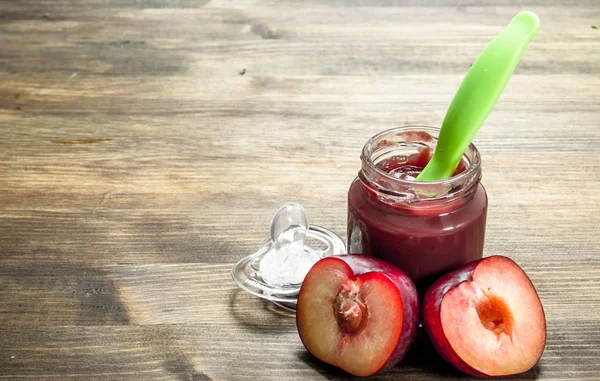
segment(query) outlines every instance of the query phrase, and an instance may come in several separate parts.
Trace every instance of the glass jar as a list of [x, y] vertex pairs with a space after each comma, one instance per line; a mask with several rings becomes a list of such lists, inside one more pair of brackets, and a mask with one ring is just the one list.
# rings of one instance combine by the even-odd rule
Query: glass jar
[[362, 166], [358, 176], [350, 186], [348, 197], [348, 253], [361, 253], [377, 257], [401, 268], [412, 278], [421, 292], [441, 273], [482, 257], [483, 252], [487, 209], [487, 197], [484, 187], [480, 184], [481, 174], [481, 158], [475, 146], [470, 144], [452, 178], [440, 181], [428, 182], [415, 182], [414, 178], [430, 159], [436, 145], [439, 128], [420, 126], [407, 126], [384, 131], [371, 138], [365, 145], [361, 156]]

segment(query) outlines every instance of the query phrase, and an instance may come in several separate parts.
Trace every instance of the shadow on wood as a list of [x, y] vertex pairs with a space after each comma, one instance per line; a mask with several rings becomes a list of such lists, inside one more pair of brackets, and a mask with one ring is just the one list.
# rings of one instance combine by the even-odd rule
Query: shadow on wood
[[231, 292], [229, 302], [229, 309], [232, 315], [241, 327], [256, 332], [281, 333], [286, 333], [296, 330], [295, 318], [295, 314], [278, 307], [267, 301], [246, 293], [240, 289], [236, 289]]
[[[442, 377], [446, 380], [469, 380], [474, 378], [462, 373], [448, 364], [441, 358], [433, 347], [426, 334], [421, 327], [418, 332], [417, 338], [405, 358], [401, 360], [399, 364], [387, 371], [370, 377], [373, 380], [395, 380], [401, 377], [412, 376], [419, 377], [428, 376], [437, 378]], [[322, 362], [313, 356], [308, 351], [304, 350], [297, 353], [298, 359], [317, 371], [329, 380], [345, 380], [354, 377], [331, 365]], [[504, 380], [512, 380], [517, 381], [534, 380], [538, 378], [539, 372], [539, 367], [537, 366], [529, 371], [519, 375], [498, 378]]]

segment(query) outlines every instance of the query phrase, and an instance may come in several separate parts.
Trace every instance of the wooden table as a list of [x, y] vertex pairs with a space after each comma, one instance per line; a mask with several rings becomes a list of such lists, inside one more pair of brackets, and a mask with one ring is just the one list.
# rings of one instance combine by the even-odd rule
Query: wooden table
[[[522, 8], [522, 1], [439, 1], [263, 1], [173, 0], [37, 1], [0, 3], [0, 363], [0, 379], [83, 380], [264, 380], [347, 379], [347, 375], [311, 358], [298, 339], [293, 316], [239, 290], [229, 276], [233, 263], [257, 249], [267, 235], [270, 217], [285, 200], [304, 204], [312, 223], [330, 228], [345, 239], [347, 188], [359, 170], [361, 148], [369, 137], [384, 129], [407, 124], [440, 125], [450, 99], [470, 65], [491, 38]], [[515, 379], [600, 380], [600, 76], [600, 4], [595, 0], [549, 2], [529, 0], [526, 8], [539, 14], [543, 25], [475, 142], [483, 155], [483, 182], [490, 196], [485, 254], [509, 255], [527, 271], [539, 292], [547, 315], [548, 343], [539, 366]], [[379, 380], [459, 379], [465, 377], [442, 362], [422, 336], [406, 359], [392, 371], [372, 378]]]

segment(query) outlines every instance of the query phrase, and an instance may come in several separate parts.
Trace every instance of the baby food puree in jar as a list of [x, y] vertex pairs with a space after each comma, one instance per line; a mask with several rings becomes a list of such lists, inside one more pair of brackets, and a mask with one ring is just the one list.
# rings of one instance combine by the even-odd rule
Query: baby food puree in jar
[[487, 207], [487, 197], [484, 187], [480, 184], [481, 174], [481, 158], [473, 143], [469, 146], [453, 176], [447, 180], [428, 182], [416, 182], [415, 178], [429, 161], [434, 151], [439, 128], [415, 126], [395, 128], [377, 134], [366, 143], [361, 156], [362, 166], [357, 178], [351, 184], [348, 195], [348, 253], [362, 253], [382, 259], [397, 266], [407, 272], [422, 293], [436, 275], [482, 257], [483, 252]]

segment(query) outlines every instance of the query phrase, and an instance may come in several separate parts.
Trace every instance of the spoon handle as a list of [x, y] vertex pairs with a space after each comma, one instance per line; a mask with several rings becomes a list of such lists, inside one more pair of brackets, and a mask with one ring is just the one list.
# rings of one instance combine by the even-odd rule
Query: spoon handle
[[522, 12], [515, 16], [511, 21], [489, 44], [473, 64], [461, 84], [447, 112], [441, 128], [436, 149], [430, 162], [416, 179], [418, 181], [433, 181], [446, 179], [452, 176], [466, 150], [497, 101], [514, 71], [531, 39], [537, 34], [540, 24], [538, 16], [531, 12]]

